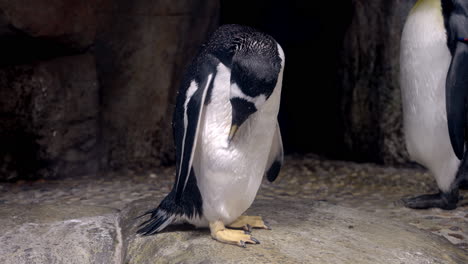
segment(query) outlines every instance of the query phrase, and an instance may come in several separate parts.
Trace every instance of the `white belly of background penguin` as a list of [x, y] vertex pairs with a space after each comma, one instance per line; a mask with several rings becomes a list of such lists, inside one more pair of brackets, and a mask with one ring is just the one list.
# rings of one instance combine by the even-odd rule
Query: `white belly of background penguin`
[[[276, 178], [283, 161], [283, 151], [281, 137], [277, 119], [279, 109], [284, 59], [284, 53], [274, 39], [251, 28], [237, 25], [226, 25], [219, 28], [202, 48], [189, 67], [178, 95], [173, 123], [177, 166], [176, 180], [173, 189], [157, 208], [146, 213], [151, 215], [150, 219], [143, 223], [138, 233], [149, 235], [157, 233], [170, 224], [185, 222], [198, 226], [209, 226], [213, 238], [219, 241], [243, 246], [247, 243], [259, 243], [250, 234], [250, 228], [269, 228], [260, 217], [241, 216], [252, 204], [264, 175], [271, 181]], [[229, 229], [224, 226], [242, 229], [238, 230]]]
[[412, 159], [428, 168], [436, 179], [440, 192], [436, 194], [420, 196], [404, 200], [406, 206], [420, 209], [434, 207], [446, 209], [455, 209], [458, 201], [458, 184], [463, 177], [466, 165], [464, 161], [461, 167], [459, 159], [464, 153], [462, 142], [462, 150], [456, 154], [457, 145], [456, 141], [464, 141], [464, 132], [456, 134], [457, 126], [466, 126], [464, 119], [460, 125], [459, 115], [466, 116], [465, 110], [457, 101], [457, 96], [465, 96], [463, 91], [468, 89], [467, 83], [462, 83], [457, 75], [468, 75], [468, 68], [455, 62], [465, 56], [461, 51], [466, 48], [466, 44], [452, 38], [458, 38], [461, 32], [459, 28], [468, 26], [464, 21], [453, 17], [464, 13], [466, 19], [466, 10], [467, 5], [458, 0], [419, 0], [411, 12], [406, 22], [402, 35], [400, 61], [401, 66], [400, 80], [402, 92], [404, 121], [404, 130], [407, 148]]

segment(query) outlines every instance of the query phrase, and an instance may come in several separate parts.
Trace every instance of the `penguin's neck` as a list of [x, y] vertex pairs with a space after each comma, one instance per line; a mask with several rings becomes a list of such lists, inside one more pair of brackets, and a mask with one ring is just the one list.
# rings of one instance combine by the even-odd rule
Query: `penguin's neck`
[[411, 11], [410, 16], [414, 15], [416, 13], [422, 13], [431, 14], [432, 18], [435, 22], [433, 25], [436, 25], [436, 29], [439, 31], [442, 31], [442, 27], [446, 38], [446, 42], [448, 47], [453, 55], [452, 45], [453, 47], [453, 41], [451, 37], [450, 38], [451, 33], [449, 21], [449, 18], [454, 9], [454, 5], [452, 0], [419, 0], [415, 5]]
[[413, 11], [414, 11], [421, 8], [428, 7], [437, 8], [441, 8], [441, 3], [443, 2], [447, 2], [451, 0], [418, 0], [415, 5], [414, 4]]
[[414, 6], [411, 11], [410, 16], [415, 15], [413, 14], [421, 12], [437, 14], [434, 18], [440, 25], [444, 25], [444, 19], [442, 7], [444, 6], [443, 2], [448, 2], [448, 0], [418, 0], [418, 1]]
[[414, 41], [422, 43], [425, 42], [432, 43], [436, 40], [433, 38], [443, 38], [445, 42], [447, 39], [446, 33], [447, 31], [445, 26], [441, 0], [419, 0], [412, 9], [408, 18], [407, 23], [411, 31], [413, 31], [415, 35], [420, 36]]

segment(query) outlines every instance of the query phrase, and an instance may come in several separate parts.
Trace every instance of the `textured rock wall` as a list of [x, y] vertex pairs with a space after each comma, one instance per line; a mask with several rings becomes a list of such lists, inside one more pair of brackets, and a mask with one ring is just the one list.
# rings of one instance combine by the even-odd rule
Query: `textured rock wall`
[[101, 13], [102, 21], [96, 43], [96, 51], [100, 80], [102, 87], [102, 115], [103, 127], [102, 136], [106, 152], [103, 158], [108, 158], [108, 162], [103, 162], [113, 167], [148, 167], [160, 165], [173, 159], [172, 127], [171, 127], [173, 104], [184, 68], [206, 37], [217, 26], [219, 1], [185, 0], [172, 1], [168, 0], [142, 0], [138, 1], [116, 0]]
[[92, 173], [102, 169], [127, 167], [146, 168], [171, 159], [173, 155], [171, 127], [172, 103], [184, 67], [206, 36], [218, 23], [218, 1], [162, 0], [158, 1], [90, 0], [14, 1], [0, 0], [0, 180], [12, 180], [23, 178], [49, 177]]
[[97, 11], [104, 2], [100, 1], [12, 1], [0, 0], [0, 146], [0, 180], [14, 180], [20, 178], [50, 177], [60, 175], [73, 175], [94, 172], [98, 169], [99, 103], [99, 85], [97, 81], [95, 58], [90, 48], [93, 44], [97, 27]]
[[8, 28], [13, 29], [24, 33], [31, 37], [53, 39], [55, 41], [69, 45], [75, 48], [85, 48], [90, 46], [94, 41], [95, 36], [98, 23], [96, 13], [108, 0], [37, 0], [33, 1], [27, 0], [0, 0], [0, 13], [3, 17], [4, 27], [6, 23]]
[[[46, 177], [69, 174], [84, 174], [100, 169], [129, 168], [146, 169], [173, 161], [173, 145], [170, 125], [176, 91], [184, 68], [205, 38], [218, 25], [220, 1], [182, 0], [140, 0], [136, 1], [116, 0], [60, 0], [16, 1], [0, 0], [0, 179], [15, 179], [36, 176]], [[276, 37], [284, 46], [289, 58], [286, 70], [282, 112], [280, 116], [287, 150], [304, 152], [313, 151], [330, 157], [384, 163], [404, 163], [408, 161], [401, 128], [401, 106], [398, 82], [398, 59], [400, 36], [405, 19], [415, 1], [365, 0], [351, 0], [352, 16], [341, 46], [342, 24], [348, 22], [349, 1], [340, 1], [335, 4], [345, 7], [335, 24], [330, 21], [330, 4], [316, 4], [313, 10], [304, 8], [307, 1], [260, 3], [251, 6], [244, 16], [238, 16], [244, 5], [228, 0], [223, 2], [227, 22], [257, 26]], [[303, 83], [307, 83], [309, 71], [324, 77], [317, 79], [319, 89], [312, 89], [304, 94]], [[305, 116], [320, 125], [311, 129], [303, 122]], [[306, 70], [303, 66], [304, 57], [313, 62]], [[317, 56], [309, 51], [318, 51], [326, 56]], [[337, 68], [334, 60], [340, 61]], [[336, 80], [336, 69], [340, 69]]]
[[0, 143], [2, 147], [0, 151], [0, 177], [8, 180], [20, 177], [44, 177], [67, 174], [79, 174], [96, 171], [98, 167], [97, 151], [99, 99], [94, 57], [88, 54], [60, 58], [23, 65], [19, 65], [3, 67], [0, 71], [0, 117]]
[[345, 144], [348, 150], [350, 159], [361, 161], [370, 161], [382, 163], [403, 163], [408, 162], [402, 130], [402, 120], [401, 99], [398, 79], [399, 71], [399, 55], [400, 37], [405, 20], [416, 0], [407, 1], [403, 0], [353, 0], [353, 19], [344, 40], [340, 76], [343, 89], [342, 110], [344, 122]]

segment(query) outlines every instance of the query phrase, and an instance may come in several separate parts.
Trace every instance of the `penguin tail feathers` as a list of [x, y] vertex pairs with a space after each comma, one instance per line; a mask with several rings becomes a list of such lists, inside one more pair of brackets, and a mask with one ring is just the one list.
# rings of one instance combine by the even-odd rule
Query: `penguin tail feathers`
[[189, 178], [186, 190], [183, 196], [178, 199], [176, 195], [175, 190], [173, 190], [163, 199], [158, 207], [148, 211], [136, 218], [139, 218], [150, 215], [149, 219], [139, 225], [137, 233], [144, 236], [153, 235], [161, 231], [168, 226], [172, 224], [186, 222], [195, 218], [200, 218], [202, 215], [202, 198], [200, 193], [196, 184], [196, 178], [191, 171], [192, 174]]
[[140, 218], [147, 215], [151, 215], [149, 219], [139, 225], [139, 230], [138, 228], [137, 233], [144, 236], [153, 235], [161, 231], [169, 225], [173, 223], [177, 220], [176, 216], [159, 207], [157, 209], [150, 210], [139, 216], [136, 218]]

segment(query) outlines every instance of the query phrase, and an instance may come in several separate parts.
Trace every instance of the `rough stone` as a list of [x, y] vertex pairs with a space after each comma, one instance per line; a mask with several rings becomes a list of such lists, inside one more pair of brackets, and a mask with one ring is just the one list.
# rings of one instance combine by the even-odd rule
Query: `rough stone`
[[0, 151], [0, 180], [12, 180], [20, 178], [41, 177], [49, 177], [70, 174], [74, 175], [95, 172], [98, 167], [97, 150], [99, 96], [94, 57], [90, 55], [84, 55], [67, 57], [26, 65], [4, 67], [0, 69], [0, 128], [0, 140], [2, 147]]
[[12, 34], [21, 33], [34, 38], [45, 38], [52, 39], [75, 48], [81, 49], [88, 47], [94, 42], [97, 26], [97, 13], [100, 7], [104, 3], [108, 0], [70, 0], [66, 1], [60, 0], [34, 0], [36, 1], [20, 0], [11, 1], [7, 0], [0, 0], [0, 33], [7, 33]]
[[[281, 263], [293, 260], [301, 264], [301, 258], [310, 258], [306, 263], [367, 263], [362, 258], [369, 257], [373, 262], [378, 255], [383, 259], [374, 263], [395, 263], [395, 259], [388, 260], [383, 257], [401, 253], [396, 259], [408, 258], [416, 254], [413, 261], [402, 260], [397, 263], [465, 263], [468, 256], [468, 201], [462, 200], [456, 210], [446, 211], [438, 209], [424, 210], [412, 210], [404, 207], [400, 200], [403, 196], [434, 192], [438, 189], [431, 175], [420, 168], [399, 168], [349, 162], [324, 160], [313, 156], [286, 157], [285, 165], [275, 183], [263, 181], [253, 206], [247, 213], [253, 215], [261, 215], [272, 224], [273, 231], [255, 229], [253, 233], [263, 244], [249, 246], [245, 249], [220, 244], [210, 239], [208, 229], [196, 230], [190, 227], [174, 227], [161, 234], [145, 238], [135, 236], [136, 225], [144, 219], [135, 220], [134, 217], [157, 205], [173, 186], [175, 168], [171, 167], [157, 169], [152, 173], [114, 172], [106, 177], [91, 175], [53, 180], [46, 179], [32, 182], [0, 183], [0, 218], [7, 219], [17, 216], [18, 208], [23, 211], [21, 215], [28, 216], [28, 211], [43, 211], [42, 215], [33, 214], [35, 223], [48, 223], [60, 215], [65, 215], [58, 220], [87, 218], [95, 214], [87, 214], [91, 208], [110, 207], [120, 210], [115, 213], [122, 231], [122, 263], [138, 263], [139, 258], [150, 258], [143, 261], [159, 263], [201, 263], [196, 259], [203, 259], [202, 250], [209, 250], [213, 257], [210, 263], [222, 263], [223, 259], [231, 258], [228, 262], [253, 260], [251, 262]], [[0, 221], [0, 233], [26, 223], [21, 216], [8, 223]], [[57, 204], [70, 209], [57, 213]], [[188, 255], [194, 252], [195, 260], [190, 262]], [[460, 194], [467, 197], [468, 191], [461, 190]], [[161, 251], [165, 257], [155, 256]], [[291, 252], [300, 257], [290, 257]], [[57, 235], [50, 228], [51, 236]], [[0, 255], [3, 243], [0, 239]], [[220, 250], [227, 254], [219, 256]], [[356, 260], [350, 259], [355, 254]], [[53, 250], [53, 254], [61, 254]]]
[[[201, 43], [218, 23], [219, 1], [157, 0], [130, 1], [118, 0], [79, 1], [73, 0], [32, 1], [16, 1], [0, 0], [0, 94], [4, 95], [0, 101], [8, 106], [0, 105], [0, 136], [8, 147], [0, 151], [0, 173], [0, 180], [27, 179], [32, 173], [36, 177], [86, 173], [97, 168], [98, 163], [114, 168], [118, 167], [147, 168], [174, 161], [171, 122], [173, 104], [182, 73]], [[96, 145], [104, 147], [102, 152], [96, 153]], [[96, 63], [99, 71], [96, 75]], [[90, 163], [83, 164], [84, 159]]]
[[209, 1], [168, 0], [152, 1], [148, 0], [140, 1], [117, 0], [107, 9], [102, 10], [100, 21], [103, 21], [99, 29], [96, 45], [96, 55], [102, 92], [103, 145], [107, 151], [103, 163], [114, 167], [148, 167], [166, 163], [174, 158], [171, 126], [173, 102], [185, 67], [201, 44], [217, 24], [219, 2], [215, 0]]
[[101, 263], [121, 263], [121, 244], [116, 211], [108, 208], [87, 206], [51, 205], [46, 206], [36, 205], [22, 206], [18, 205], [13, 207], [9, 206], [0, 206], [0, 263], [10, 264], [27, 263], [68, 263], [72, 264]]
[[262, 215], [271, 225], [274, 230], [253, 230], [253, 236], [262, 242], [258, 245], [248, 245], [246, 249], [213, 241], [207, 229], [192, 230], [185, 228], [173, 228], [156, 236], [142, 237], [134, 235], [136, 227], [135, 216], [155, 205], [154, 203], [141, 201], [133, 203], [123, 212], [122, 232], [128, 245], [125, 262], [130, 263], [285, 263], [407, 263], [467, 263], [468, 259], [466, 252], [457, 248], [446, 240], [426, 232], [420, 231], [410, 226], [382, 218], [375, 213], [370, 213], [322, 202], [312, 202], [305, 200], [297, 200], [293, 203], [279, 199], [272, 201], [258, 199], [246, 213], [252, 215]]
[[408, 162], [408, 156], [405, 149], [402, 127], [402, 121], [401, 98], [399, 86], [399, 50], [401, 34], [405, 20], [416, 0], [409, 1], [401, 0], [394, 1], [378, 0], [367, 1], [353, 0], [353, 18], [344, 40], [340, 73], [340, 78], [343, 89], [343, 105], [342, 109], [345, 122], [345, 141], [352, 159], [360, 161], [386, 163], [391, 164]]

